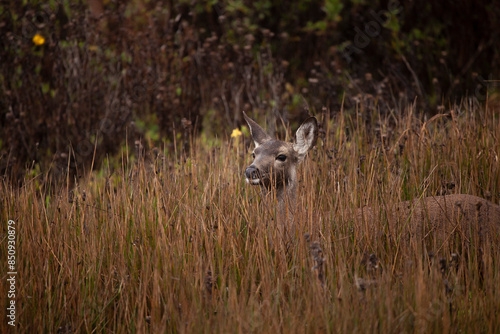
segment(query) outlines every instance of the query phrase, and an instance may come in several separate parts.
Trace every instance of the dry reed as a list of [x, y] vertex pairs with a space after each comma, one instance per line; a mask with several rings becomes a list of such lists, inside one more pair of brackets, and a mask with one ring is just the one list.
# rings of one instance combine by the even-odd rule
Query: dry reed
[[[355, 208], [366, 205], [376, 208], [389, 207], [403, 200], [444, 193], [465, 193], [486, 197], [497, 204], [500, 199], [500, 121], [498, 109], [473, 111], [457, 105], [444, 116], [426, 120], [410, 107], [406, 116], [383, 119], [380, 115], [366, 115], [362, 109], [350, 113], [342, 111], [331, 117], [320, 115], [323, 136], [300, 169], [296, 242], [283, 253], [273, 240], [275, 212], [262, 204], [258, 189], [245, 185], [243, 173], [252, 158], [247, 154], [251, 142], [249, 138], [237, 143], [210, 144], [198, 139], [190, 155], [166, 154], [165, 158], [139, 161], [125, 154], [110, 160], [102, 169], [79, 181], [74, 191], [51, 190], [42, 185], [43, 175], [28, 176], [22, 188], [13, 188], [7, 180], [1, 183], [1, 222], [13, 219], [18, 223], [18, 316], [17, 329], [22, 332], [271, 332], [500, 332], [500, 268], [498, 243], [484, 249], [457, 234], [445, 247], [430, 235], [424, 240], [411, 239], [408, 247], [398, 247], [397, 235], [407, 227], [399, 225], [400, 232], [388, 230], [381, 219], [378, 236], [369, 235], [371, 228], [349, 218]], [[0, 284], [0, 307], [5, 310], [7, 285], [4, 275]], [[6, 224], [1, 227], [1, 257], [6, 255]], [[7, 332], [6, 318], [2, 317], [0, 332]], [[306, 234], [314, 244], [307, 243]]]

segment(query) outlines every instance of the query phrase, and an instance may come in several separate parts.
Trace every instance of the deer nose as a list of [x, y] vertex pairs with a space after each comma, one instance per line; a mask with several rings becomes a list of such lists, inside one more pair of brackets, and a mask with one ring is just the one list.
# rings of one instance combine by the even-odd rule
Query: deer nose
[[245, 171], [245, 174], [246, 178], [250, 179], [250, 180], [254, 179], [258, 179], [259, 177], [259, 170], [255, 167], [251, 165], [252, 166], [247, 167]]

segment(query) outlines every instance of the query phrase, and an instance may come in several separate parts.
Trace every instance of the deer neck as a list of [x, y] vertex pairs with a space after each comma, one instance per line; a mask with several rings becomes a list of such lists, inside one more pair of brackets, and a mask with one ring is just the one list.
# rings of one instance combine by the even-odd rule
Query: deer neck
[[296, 207], [297, 190], [298, 186], [297, 179], [295, 170], [287, 177], [285, 182], [276, 188], [276, 198], [278, 206], [278, 211], [277, 213], [280, 221], [287, 222], [285, 221], [293, 222], [293, 219]]

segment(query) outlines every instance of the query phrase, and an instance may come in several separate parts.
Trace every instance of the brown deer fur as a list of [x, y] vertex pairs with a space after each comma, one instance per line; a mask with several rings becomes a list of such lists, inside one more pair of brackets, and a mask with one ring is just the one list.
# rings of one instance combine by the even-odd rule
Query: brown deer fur
[[[481, 241], [488, 237], [498, 239], [500, 231], [500, 206], [477, 196], [462, 194], [430, 197], [400, 203], [390, 208], [379, 208], [365, 207], [354, 212], [354, 219], [358, 222], [363, 222], [370, 230], [374, 226], [382, 226], [376, 221], [389, 222], [388, 226], [392, 234], [399, 234], [406, 238], [413, 235], [419, 239], [432, 235], [445, 239], [453, 233], [457, 232], [467, 239], [477, 235]], [[261, 186], [264, 195], [271, 196], [275, 190], [278, 207], [278, 228], [283, 231], [290, 231], [293, 224], [293, 214], [296, 206], [297, 186], [297, 167], [316, 142], [318, 129], [317, 120], [313, 117], [308, 118], [296, 132], [296, 140], [294, 144], [273, 139], [255, 122], [244, 113], [244, 117], [248, 124], [256, 146], [253, 153], [255, 161], [244, 171], [248, 183]]]

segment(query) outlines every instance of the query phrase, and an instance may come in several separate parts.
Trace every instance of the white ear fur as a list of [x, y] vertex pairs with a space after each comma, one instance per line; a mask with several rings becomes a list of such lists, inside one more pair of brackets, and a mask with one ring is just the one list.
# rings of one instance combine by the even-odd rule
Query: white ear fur
[[299, 163], [304, 159], [309, 150], [315, 145], [317, 139], [318, 129], [317, 121], [315, 117], [310, 117], [302, 124], [296, 132], [296, 140], [293, 146], [294, 149], [298, 154]]
[[247, 116], [245, 112], [243, 112], [243, 115], [248, 125], [253, 139], [256, 147], [269, 140], [271, 140], [271, 137], [254, 121]]

